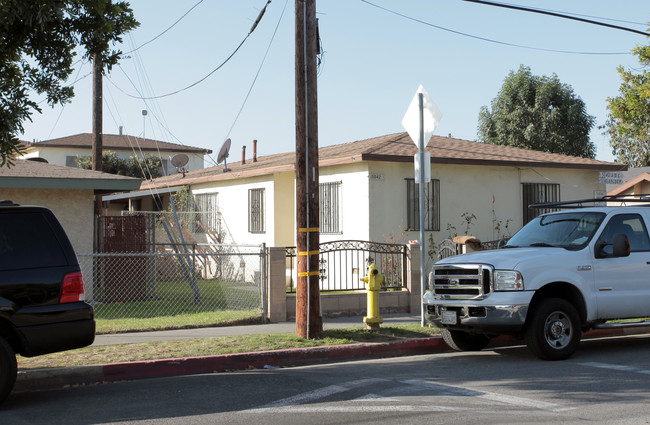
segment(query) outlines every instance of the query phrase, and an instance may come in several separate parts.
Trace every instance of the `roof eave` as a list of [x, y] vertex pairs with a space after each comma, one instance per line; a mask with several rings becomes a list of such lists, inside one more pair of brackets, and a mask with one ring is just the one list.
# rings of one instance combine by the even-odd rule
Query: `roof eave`
[[107, 192], [127, 191], [138, 190], [142, 180], [140, 179], [103, 179], [83, 178], [85, 179], [71, 178], [31, 177], [19, 177], [3, 176], [0, 180], [0, 187], [20, 189], [58, 189], [93, 190]]
[[[588, 169], [604, 171], [623, 171], [627, 170], [627, 166], [620, 164], [591, 164], [569, 163], [546, 162], [530, 161], [518, 161], [475, 159], [448, 158], [440, 157], [431, 157], [431, 164], [473, 165], [519, 167], [554, 168]], [[413, 162], [413, 156], [370, 154], [362, 154], [362, 160], [373, 161], [398, 162]]]

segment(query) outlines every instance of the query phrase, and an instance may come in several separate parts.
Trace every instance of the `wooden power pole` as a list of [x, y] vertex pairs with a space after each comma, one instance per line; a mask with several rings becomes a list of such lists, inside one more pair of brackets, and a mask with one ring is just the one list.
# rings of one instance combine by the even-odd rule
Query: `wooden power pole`
[[295, 22], [296, 128], [296, 183], [297, 259], [296, 334], [304, 338], [318, 338], [322, 331], [322, 320], [320, 312], [319, 269], [319, 186], [317, 96], [317, 56], [318, 48], [316, 10], [315, 0], [295, 0]]
[[92, 132], [92, 170], [98, 171], [102, 171], [102, 157], [103, 153], [102, 138], [102, 112], [103, 89], [102, 85], [103, 65], [101, 55], [97, 54], [93, 54], [93, 98], [92, 102], [93, 106], [92, 121], [93, 119]]
[[[103, 113], [102, 109], [103, 95], [103, 80], [103, 62], [100, 54], [93, 54], [93, 93], [92, 106], [93, 110], [92, 115], [92, 170], [98, 171], [102, 171], [102, 162], [103, 150], [102, 137]], [[95, 234], [95, 249], [100, 248], [101, 232], [99, 226], [100, 223], [99, 218], [102, 213], [102, 195], [96, 194], [94, 198]]]

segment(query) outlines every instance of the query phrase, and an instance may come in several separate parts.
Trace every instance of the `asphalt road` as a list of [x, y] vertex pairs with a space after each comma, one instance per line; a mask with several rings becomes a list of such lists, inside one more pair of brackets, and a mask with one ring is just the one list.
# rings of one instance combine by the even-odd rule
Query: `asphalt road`
[[282, 369], [273, 369], [146, 380], [12, 395], [0, 409], [0, 424], [237, 424], [261, 423], [266, 424], [420, 424], [455, 423], [507, 424], [538, 423], [578, 423], [637, 424], [650, 422], [650, 335], [583, 341], [574, 358], [559, 362], [546, 362], [535, 359], [524, 347], [512, 347], [473, 353], [440, 354]]

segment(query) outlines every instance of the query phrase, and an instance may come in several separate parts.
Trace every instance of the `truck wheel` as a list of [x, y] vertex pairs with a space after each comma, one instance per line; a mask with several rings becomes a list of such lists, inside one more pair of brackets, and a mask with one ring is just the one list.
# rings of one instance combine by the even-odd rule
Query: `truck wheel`
[[538, 358], [546, 360], [562, 360], [571, 356], [578, 347], [581, 336], [580, 322], [578, 314], [574, 306], [570, 303], [564, 300], [556, 298], [542, 299], [537, 306], [529, 313], [529, 322], [525, 334], [526, 345]]
[[467, 332], [445, 329], [447, 328], [441, 328], [441, 334], [446, 344], [455, 351], [479, 351], [486, 347], [491, 339], [487, 336], [482, 334], [471, 334]]
[[13, 388], [16, 380], [17, 372], [17, 365], [15, 353], [11, 347], [4, 338], [0, 337], [0, 403], [5, 400]]

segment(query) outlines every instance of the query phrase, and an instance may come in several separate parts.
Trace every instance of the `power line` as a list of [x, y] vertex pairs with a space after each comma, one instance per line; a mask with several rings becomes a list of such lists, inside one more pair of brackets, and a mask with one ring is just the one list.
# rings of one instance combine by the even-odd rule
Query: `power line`
[[224, 140], [227, 139], [234, 127], [240, 116], [240, 115], [244, 108], [255, 84], [260, 73], [275, 37], [287, 6], [289, 0], [286, 0], [283, 8], [277, 23], [262, 60], [256, 74], [250, 87], [240, 108], [227, 134], [224, 138]]
[[259, 14], [253, 25], [248, 33], [236, 48], [223, 62], [205, 76], [197, 81], [181, 89], [162, 95], [149, 97], [145, 97], [133, 95], [123, 90], [114, 84], [116, 88], [126, 95], [132, 98], [146, 100], [158, 99], [171, 96], [187, 90], [199, 84], [204, 81], [225, 65], [238, 51], [254, 31], [262, 18], [268, 6], [272, 0], [268, 0], [266, 4]]
[[474, 3], [511, 9], [541, 14], [573, 20], [606, 27], [630, 32], [646, 36], [650, 35], [646, 32], [641, 31], [634, 29], [605, 23], [582, 18], [552, 11], [525, 7], [514, 5], [483, 0], [462, 0], [464, 1]]
[[[608, 21], [614, 22], [618, 22], [635, 25], [642, 26], [647, 26], [649, 23], [631, 21], [611, 18], [598, 16], [588, 15], [586, 14], [572, 13], [571, 16], [580, 16]], [[552, 12], [559, 13], [566, 13], [564, 12], [550, 9], [534, 8], [537, 10]]]
[[595, 52], [573, 51], [540, 48], [505, 42], [478, 36], [454, 30], [440, 26], [406, 15], [373, 3], [367, 0], [361, 0], [362, 2], [387, 12], [415, 22], [428, 26], [459, 35], [483, 41], [507, 46], [547, 52], [569, 54], [594, 55], [626, 55], [631, 54], [628, 52]]
[[123, 55], [129, 54], [134, 52], [156, 40], [170, 30], [176, 25], [184, 18], [195, 8], [205, 0], [200, 0], [186, 12], [177, 20], [170, 26], [159, 34], [150, 40], [144, 43], [128, 52], [123, 53]]

